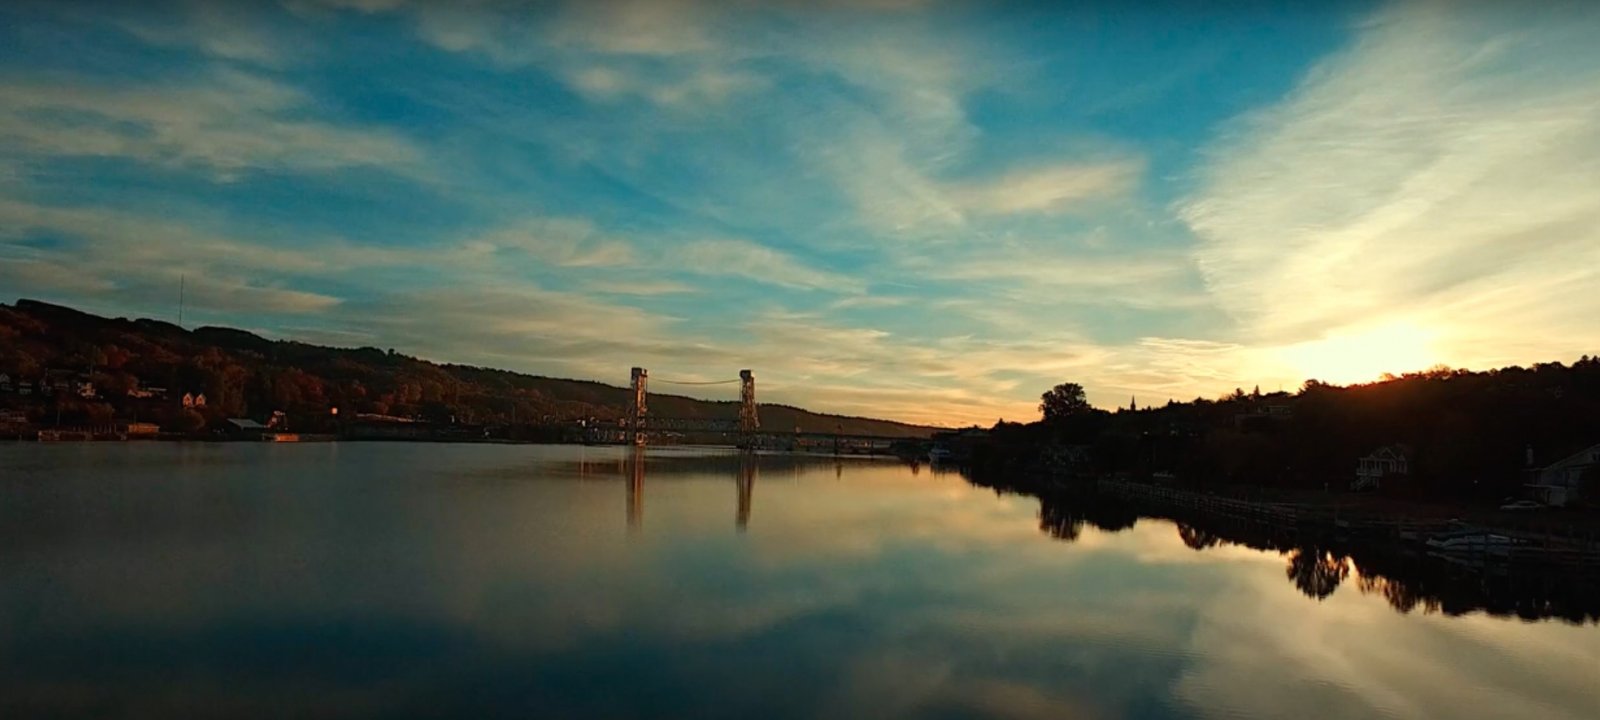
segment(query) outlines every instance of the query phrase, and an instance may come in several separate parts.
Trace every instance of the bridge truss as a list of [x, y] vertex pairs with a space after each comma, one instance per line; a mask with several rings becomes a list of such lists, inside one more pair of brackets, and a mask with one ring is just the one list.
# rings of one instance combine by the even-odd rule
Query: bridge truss
[[739, 432], [741, 446], [751, 447], [760, 428], [753, 372], [748, 369], [740, 370], [738, 379], [711, 381], [685, 381], [657, 380], [671, 385], [713, 385], [741, 383], [740, 404], [737, 420], [664, 418], [650, 416], [648, 409], [648, 394], [649, 372], [646, 368], [634, 367], [631, 374], [629, 411], [623, 421], [627, 434], [627, 443], [636, 446], [647, 445], [650, 431]]

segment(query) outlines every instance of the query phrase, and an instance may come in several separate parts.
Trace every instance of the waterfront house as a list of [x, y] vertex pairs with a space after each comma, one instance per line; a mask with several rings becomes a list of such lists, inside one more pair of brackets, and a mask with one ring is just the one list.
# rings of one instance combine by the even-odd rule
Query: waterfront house
[[206, 407], [206, 398], [203, 393], [193, 394], [189, 393], [185, 393], [181, 401], [184, 408], [202, 408]]
[[1554, 506], [1564, 506], [1578, 499], [1583, 494], [1585, 478], [1600, 465], [1600, 444], [1596, 444], [1536, 471], [1533, 482], [1528, 485], [1529, 492], [1535, 500]]
[[0, 373], [0, 392], [12, 392], [12, 381], [10, 376], [4, 373]]
[[1409, 477], [1410, 473], [1410, 449], [1403, 445], [1390, 445], [1382, 447], [1359, 459], [1354, 480], [1351, 485], [1352, 490], [1378, 489], [1385, 479]]
[[26, 396], [32, 395], [34, 387], [32, 381], [25, 379], [19, 379], [17, 387], [17, 392], [19, 395]]

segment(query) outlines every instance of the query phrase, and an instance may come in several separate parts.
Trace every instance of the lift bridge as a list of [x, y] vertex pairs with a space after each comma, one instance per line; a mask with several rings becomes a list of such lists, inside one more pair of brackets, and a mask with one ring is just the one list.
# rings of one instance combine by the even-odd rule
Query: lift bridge
[[650, 375], [647, 369], [635, 366], [631, 372], [629, 405], [615, 428], [591, 427], [590, 438], [599, 441], [619, 441], [632, 446], [648, 445], [651, 437], [692, 433], [732, 438], [736, 446], [753, 449], [831, 449], [835, 452], [867, 452], [886, 449], [895, 438], [871, 436], [846, 435], [841, 432], [802, 432], [796, 427], [792, 433], [762, 429], [759, 419], [754, 376], [750, 369], [740, 370], [737, 378], [723, 380], [697, 381], [656, 379], [658, 383], [685, 386], [706, 386], [739, 383], [740, 389], [737, 418], [679, 418], [651, 415], [648, 405]]

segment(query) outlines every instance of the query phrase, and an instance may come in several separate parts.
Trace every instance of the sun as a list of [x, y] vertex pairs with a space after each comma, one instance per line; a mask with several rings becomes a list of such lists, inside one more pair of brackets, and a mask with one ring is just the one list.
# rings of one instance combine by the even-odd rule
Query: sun
[[1322, 339], [1289, 346], [1280, 351], [1282, 360], [1302, 374], [1303, 378], [1338, 384], [1349, 384], [1376, 380], [1386, 373], [1398, 374], [1425, 369], [1437, 363], [1438, 359], [1434, 344], [1436, 333], [1410, 321], [1394, 321], [1331, 335]]

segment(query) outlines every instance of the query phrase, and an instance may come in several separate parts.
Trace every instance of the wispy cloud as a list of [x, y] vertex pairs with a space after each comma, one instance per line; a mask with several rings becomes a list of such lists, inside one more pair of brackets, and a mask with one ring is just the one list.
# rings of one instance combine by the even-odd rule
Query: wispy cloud
[[124, 29], [146, 42], [167, 46], [193, 46], [213, 57], [272, 67], [288, 61], [292, 55], [279, 45], [279, 40], [264, 29], [272, 18], [266, 7], [242, 2], [206, 2], [202, 0], [188, 0], [182, 3], [183, 20], [176, 22], [136, 15], [122, 19], [118, 22]]
[[1133, 188], [1141, 171], [1141, 163], [1136, 160], [1124, 160], [1114, 162], [1091, 164], [1068, 163], [1051, 167], [1017, 170], [994, 179], [957, 184], [952, 191], [953, 198], [963, 207], [974, 212], [993, 214], [1028, 213], [1059, 213], [1092, 200], [1120, 196]]
[[1353, 46], [1320, 64], [1284, 102], [1244, 117], [1209, 154], [1198, 192], [1180, 204], [1179, 213], [1202, 240], [1196, 256], [1219, 303], [1238, 318], [1254, 343], [1289, 343], [1323, 336], [1360, 335], [1377, 323], [1406, 322], [1438, 331], [1432, 354], [1445, 363], [1478, 365], [1569, 357], [1594, 349], [1586, 318], [1600, 314], [1600, 301], [1591, 289], [1600, 283], [1600, 197], [1588, 191], [1600, 178], [1600, 59], [1588, 33], [1600, 19], [1592, 7], [1542, 5], [1528, 14], [1481, 4], [1463, 8], [1434, 3], [1401, 3], [1382, 10], [1363, 25]]
[[789, 254], [761, 244], [739, 239], [726, 238], [694, 240], [664, 252], [668, 261], [685, 271], [699, 274], [737, 276], [775, 285], [806, 289], [840, 292], [859, 292], [864, 286], [859, 278], [810, 266]]
[[606, 236], [588, 220], [572, 218], [535, 218], [526, 220], [479, 235], [467, 241], [463, 249], [469, 252], [490, 253], [505, 249], [519, 251], [540, 262], [563, 267], [599, 267], [629, 265], [635, 260], [633, 246], [624, 239]]
[[604, 102], [616, 101], [632, 97], [642, 98], [657, 105], [684, 111], [717, 107], [736, 95], [762, 88], [766, 83], [757, 76], [744, 72], [714, 68], [691, 68], [675, 73], [645, 73], [634, 69], [596, 64], [584, 67], [569, 74], [569, 84], [587, 98]]
[[699, 291], [695, 286], [680, 282], [663, 280], [640, 280], [636, 281], [620, 280], [589, 282], [584, 287], [595, 292], [618, 295], [653, 296], [692, 293]]
[[0, 137], [6, 137], [10, 151], [25, 156], [120, 157], [159, 166], [203, 169], [222, 179], [257, 170], [323, 171], [354, 166], [372, 166], [414, 172], [422, 154], [407, 140], [387, 130], [351, 128], [305, 119], [311, 99], [298, 90], [260, 75], [238, 71], [219, 70], [185, 81], [130, 85], [68, 77], [2, 83], [0, 92]]

